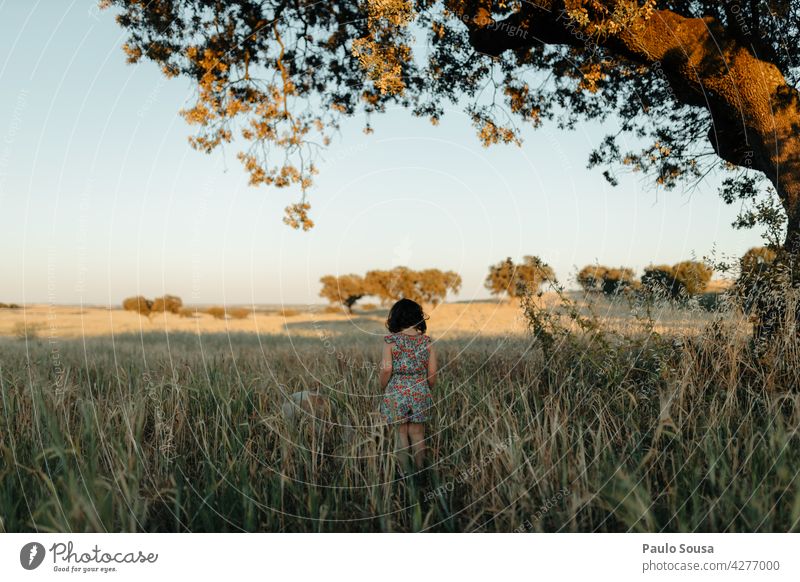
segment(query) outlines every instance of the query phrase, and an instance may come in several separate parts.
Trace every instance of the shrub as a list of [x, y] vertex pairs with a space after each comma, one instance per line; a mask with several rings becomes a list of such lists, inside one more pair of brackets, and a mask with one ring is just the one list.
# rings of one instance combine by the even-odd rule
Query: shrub
[[748, 313], [759, 309], [759, 301], [761, 305], [760, 310], [768, 309], [768, 305], [772, 300], [770, 296], [775, 294], [780, 287], [779, 274], [775, 268], [777, 255], [775, 251], [768, 247], [755, 247], [748, 250], [739, 260], [740, 272], [734, 287], [734, 291], [741, 301], [743, 309]]
[[210, 315], [217, 319], [226, 319], [226, 312], [225, 307], [213, 306], [205, 309], [205, 313]]
[[695, 295], [705, 290], [713, 274], [713, 269], [705, 263], [698, 261], [682, 261], [673, 266], [673, 271], [675, 279], [680, 282], [686, 292], [690, 295]]
[[171, 295], [165, 295], [162, 297], [157, 298], [152, 302], [151, 313], [169, 312], [170, 313], [179, 314], [183, 306], [182, 300], [179, 297]]
[[704, 263], [696, 261], [684, 261], [671, 266], [666, 265], [652, 266], [647, 267], [642, 278], [642, 285], [646, 292], [656, 297], [671, 299], [680, 299], [703, 292], [708, 285], [713, 273], [713, 269]]
[[244, 319], [251, 315], [252, 311], [247, 308], [235, 308], [227, 310], [227, 315], [232, 318], [237, 319]]
[[716, 312], [721, 311], [725, 308], [724, 300], [725, 294], [718, 292], [705, 292], [698, 295], [698, 303], [699, 307], [707, 311]]
[[652, 265], [645, 268], [644, 273], [641, 278], [642, 286], [646, 293], [653, 297], [665, 299], [675, 298], [681, 295], [683, 291], [680, 282], [675, 279], [672, 267], [668, 265]]
[[577, 281], [584, 291], [589, 292], [595, 292], [602, 291], [603, 287], [603, 279], [609, 268], [601, 265], [587, 265], [580, 270], [577, 276]]
[[149, 300], [142, 296], [135, 296], [123, 300], [122, 304], [122, 308], [127, 311], [133, 311], [143, 315], [150, 315], [153, 304], [153, 301]]
[[602, 275], [602, 283], [601, 288], [604, 294], [609, 295], [616, 295], [623, 292], [635, 284], [635, 275], [632, 269], [623, 267], [605, 269]]

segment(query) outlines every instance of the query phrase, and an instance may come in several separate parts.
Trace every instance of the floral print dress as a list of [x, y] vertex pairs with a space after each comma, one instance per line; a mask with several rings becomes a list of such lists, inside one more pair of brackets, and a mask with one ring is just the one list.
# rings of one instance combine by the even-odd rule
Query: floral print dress
[[429, 353], [431, 338], [423, 334], [415, 336], [402, 333], [393, 333], [384, 337], [385, 342], [391, 344], [392, 360], [392, 374], [386, 388], [380, 408], [384, 420], [389, 424], [410, 422], [415, 423], [425, 423], [429, 418], [432, 399], [427, 380]]

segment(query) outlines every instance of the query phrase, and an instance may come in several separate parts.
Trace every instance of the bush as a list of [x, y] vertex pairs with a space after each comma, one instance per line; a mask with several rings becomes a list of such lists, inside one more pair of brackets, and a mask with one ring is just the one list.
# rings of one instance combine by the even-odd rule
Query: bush
[[642, 286], [646, 293], [652, 297], [662, 299], [671, 299], [679, 297], [683, 294], [683, 289], [679, 281], [675, 279], [672, 267], [668, 265], [652, 265], [645, 268], [644, 273], [641, 278]]
[[247, 308], [235, 308], [233, 309], [227, 310], [227, 314], [230, 318], [239, 319], [244, 319], [251, 315], [252, 311]]
[[632, 269], [623, 267], [606, 269], [602, 276], [602, 290], [604, 294], [612, 296], [623, 292], [635, 284], [635, 275]]
[[211, 315], [217, 319], [226, 319], [226, 311], [224, 307], [214, 306], [205, 309], [205, 313]]
[[740, 273], [735, 285], [735, 291], [740, 298], [744, 309], [748, 313], [752, 312], [760, 296], [769, 302], [767, 296], [772, 288], [780, 286], [775, 281], [777, 273], [773, 272], [773, 268], [777, 255], [775, 251], [767, 247], [755, 247], [748, 250], [740, 259]]
[[667, 265], [651, 266], [647, 267], [642, 278], [642, 285], [646, 292], [657, 298], [661, 298], [674, 300], [679, 299], [685, 299], [690, 296], [699, 294], [705, 290], [713, 274], [713, 269], [704, 263], [696, 261], [684, 261], [671, 266]]
[[577, 281], [584, 291], [589, 292], [597, 292], [603, 290], [603, 279], [609, 268], [601, 265], [587, 265], [580, 270], [577, 276]]
[[158, 313], [167, 312], [176, 314], [180, 313], [183, 306], [182, 300], [178, 297], [171, 295], [164, 295], [163, 297], [157, 298], [152, 302], [151, 313]]
[[707, 311], [716, 312], [722, 311], [725, 307], [724, 300], [725, 294], [718, 292], [706, 292], [698, 295], [698, 303], [699, 307]]
[[702, 262], [696, 261], [682, 261], [673, 266], [673, 271], [675, 279], [679, 281], [686, 293], [693, 295], [704, 292], [713, 274], [713, 269], [709, 266]]
[[198, 317], [199, 313], [196, 308], [182, 308], [179, 312], [180, 317], [187, 318], [193, 318]]
[[133, 311], [138, 313], [141, 315], [150, 315], [153, 304], [153, 301], [149, 300], [142, 296], [137, 296], [124, 299], [122, 303], [122, 308], [127, 311]]

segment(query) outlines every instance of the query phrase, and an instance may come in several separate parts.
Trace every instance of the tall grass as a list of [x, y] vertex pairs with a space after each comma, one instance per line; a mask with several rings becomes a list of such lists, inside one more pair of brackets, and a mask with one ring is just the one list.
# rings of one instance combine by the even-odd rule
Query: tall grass
[[[234, 335], [149, 334], [62, 342], [3, 340], [0, 345], [0, 530], [14, 531], [796, 531], [800, 522], [798, 352], [790, 341], [771, 354], [755, 356], [734, 319], [722, 319], [680, 342], [654, 333], [606, 334], [592, 328], [566, 333], [553, 322], [541, 323], [537, 337], [484, 337], [438, 342], [442, 377], [435, 390], [436, 414], [430, 427], [431, 467], [424, 477], [400, 478], [392, 452], [393, 440], [376, 416], [378, 389], [374, 364], [380, 354], [380, 341], [370, 336], [337, 335], [330, 350], [317, 339]], [[284, 393], [320, 386], [336, 403], [334, 418], [289, 425], [281, 415]]]

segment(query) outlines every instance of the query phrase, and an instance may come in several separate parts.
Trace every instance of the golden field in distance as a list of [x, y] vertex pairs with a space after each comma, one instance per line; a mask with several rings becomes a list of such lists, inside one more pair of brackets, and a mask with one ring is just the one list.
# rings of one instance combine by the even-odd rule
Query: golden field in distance
[[[384, 333], [385, 308], [364, 309], [357, 306], [351, 316], [319, 305], [278, 307], [269, 310], [263, 307], [247, 308], [251, 313], [242, 318], [218, 319], [209, 314], [200, 312], [189, 318], [170, 313], [157, 313], [147, 317], [120, 308], [88, 307], [39, 304], [29, 304], [16, 309], [0, 309], [0, 336], [32, 339], [93, 337], [126, 334], [146, 334], [154, 332], [231, 333], [296, 336], [319, 336], [323, 334], [369, 334], [379, 336]], [[509, 335], [523, 334], [527, 328], [517, 301], [485, 301], [444, 303], [437, 306], [427, 306], [429, 332], [434, 338]], [[576, 291], [569, 296], [588, 311], [590, 303], [595, 314], [611, 327], [632, 331], [639, 327], [638, 319], [647, 316], [623, 299], [610, 301], [602, 297], [595, 297], [588, 301]], [[651, 312], [657, 332], [690, 333], [709, 321], [711, 314], [695, 309], [681, 309], [662, 305]], [[554, 293], [545, 293], [538, 301], [556, 309], [561, 299]]]

